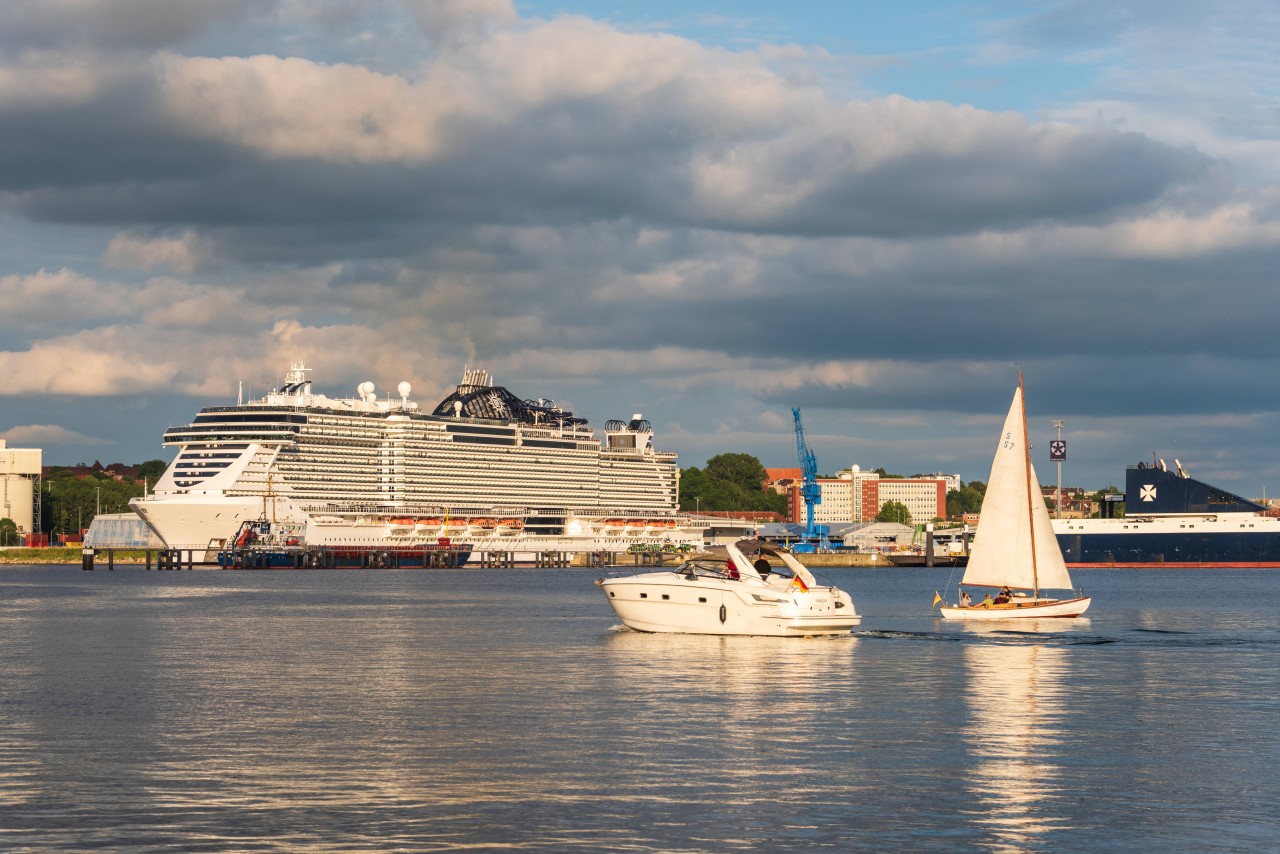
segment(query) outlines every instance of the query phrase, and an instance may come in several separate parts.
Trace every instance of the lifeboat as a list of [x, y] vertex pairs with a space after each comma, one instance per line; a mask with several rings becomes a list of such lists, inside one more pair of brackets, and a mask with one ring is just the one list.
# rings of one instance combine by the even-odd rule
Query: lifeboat
[[607, 519], [602, 523], [602, 528], [605, 533], [617, 534], [623, 532], [626, 523], [621, 519]]
[[495, 519], [484, 517], [479, 517], [468, 520], [468, 531], [475, 534], [488, 535], [493, 534], [496, 524]]
[[642, 533], [648, 524], [645, 520], [637, 519], [628, 519], [625, 524], [624, 534], [635, 535]]
[[424, 517], [416, 519], [416, 527], [420, 530], [430, 532], [438, 531], [442, 524], [440, 518], [430, 517]]
[[498, 520], [495, 525], [495, 533], [502, 535], [512, 535], [523, 529], [524, 525], [522, 520], [509, 518]]
[[400, 517], [398, 518], [392, 518], [388, 520], [388, 526], [391, 533], [402, 533], [410, 531], [415, 527], [415, 520], [411, 518]]
[[455, 518], [445, 520], [444, 525], [447, 535], [457, 535], [463, 533], [467, 528], [467, 520]]

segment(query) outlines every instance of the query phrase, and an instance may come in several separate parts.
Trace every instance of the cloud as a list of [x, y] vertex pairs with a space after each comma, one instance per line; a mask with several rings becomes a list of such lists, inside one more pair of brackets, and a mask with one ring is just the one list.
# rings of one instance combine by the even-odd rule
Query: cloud
[[126, 270], [154, 271], [163, 268], [179, 273], [194, 273], [211, 254], [199, 235], [189, 231], [177, 237], [162, 237], [152, 238], [133, 233], [122, 233], [113, 238], [104, 252], [104, 263], [109, 267]]
[[239, 20], [255, 9], [263, 9], [275, 4], [264, 0], [117, 0], [16, 0], [5, 4], [0, 12], [0, 45], [23, 49], [91, 46], [116, 49], [157, 48], [189, 41], [211, 28]]
[[106, 446], [114, 443], [108, 440], [67, 429], [58, 425], [45, 424], [43, 425], [18, 425], [0, 433], [0, 438], [4, 438], [11, 448], [24, 447], [33, 447], [43, 449], [51, 447], [69, 447], [73, 448]]
[[[596, 420], [644, 409], [694, 462], [733, 443], [789, 459], [791, 405], [837, 458], [913, 471], [989, 455], [988, 422], [1002, 411], [1019, 361], [1036, 405], [1078, 423], [1146, 414], [1145, 431], [1224, 410], [1274, 423], [1269, 397], [1280, 229], [1274, 171], [1276, 128], [1241, 105], [1274, 79], [1265, 51], [1233, 63], [1195, 44], [1196, 81], [1160, 52], [1158, 36], [1206, 19], [1184, 4], [1160, 20], [1122, 10], [1108, 28], [1064, 3], [989, 27], [983, 42], [954, 52], [1007, 65], [981, 69], [997, 81], [1050, 59], [1095, 73], [1092, 85], [1018, 112], [872, 90], [875, 65], [919, 74], [925, 51], [864, 58], [809, 44], [766, 44], [730, 50], [673, 25], [517, 16], [510, 2], [88, 3], [6, 6], [0, 53], [0, 207], [8, 226], [0, 236], [0, 360], [7, 411], [31, 424], [59, 415], [66, 429], [92, 436], [103, 411], [123, 425], [135, 405], [166, 424], [203, 404], [261, 392], [293, 359], [306, 358], [325, 393], [344, 394], [366, 378], [386, 390], [407, 379], [421, 402], [444, 396], [463, 364], [486, 366], [521, 395], [561, 398]], [[1114, 419], [1088, 438], [1098, 453], [1132, 454]], [[1266, 448], [1259, 426], [1240, 424], [1239, 447]], [[733, 32], [762, 32], [747, 14]]]
[[508, 24], [516, 22], [516, 14], [511, 0], [406, 0], [406, 4], [412, 12], [419, 26], [432, 42], [445, 44], [476, 37], [495, 24]]

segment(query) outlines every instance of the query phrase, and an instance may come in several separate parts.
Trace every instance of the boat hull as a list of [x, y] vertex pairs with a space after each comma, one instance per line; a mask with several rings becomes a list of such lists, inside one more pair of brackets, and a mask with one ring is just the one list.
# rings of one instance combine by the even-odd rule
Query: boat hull
[[846, 634], [861, 621], [846, 593], [836, 588], [817, 588], [806, 591], [779, 591], [768, 586], [728, 579], [688, 578], [676, 572], [658, 572], [622, 578], [601, 580], [600, 585], [618, 617], [627, 628], [641, 632], [755, 636], [802, 637]]
[[1091, 597], [1079, 597], [1067, 600], [1042, 600], [1024, 603], [1014, 602], [1002, 605], [942, 606], [940, 610], [942, 616], [947, 619], [970, 620], [999, 620], [1037, 618], [1070, 618], [1082, 616], [1091, 604]]

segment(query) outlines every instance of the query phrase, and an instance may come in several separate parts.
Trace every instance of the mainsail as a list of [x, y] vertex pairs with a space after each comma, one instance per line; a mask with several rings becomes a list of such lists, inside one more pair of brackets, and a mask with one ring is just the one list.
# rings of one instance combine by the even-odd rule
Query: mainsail
[[1072, 585], [1028, 452], [1021, 382], [1005, 420], [993, 461], [972, 550], [962, 582], [967, 585], [1004, 586], [1038, 591], [1042, 589], [1070, 589]]

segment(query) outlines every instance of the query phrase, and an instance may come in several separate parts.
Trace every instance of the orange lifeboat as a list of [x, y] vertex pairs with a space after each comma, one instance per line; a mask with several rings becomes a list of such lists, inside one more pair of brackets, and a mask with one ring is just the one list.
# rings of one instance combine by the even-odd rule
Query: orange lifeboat
[[607, 519], [602, 523], [603, 530], [607, 533], [621, 533], [624, 529], [626, 523], [621, 519]]
[[508, 535], [513, 534], [523, 529], [524, 525], [522, 520], [509, 518], [496, 521], [495, 532], [501, 535]]
[[496, 526], [495, 519], [484, 517], [468, 519], [468, 531], [479, 534], [492, 534]]
[[419, 530], [428, 531], [437, 531], [441, 526], [441, 519], [434, 517], [424, 517], [416, 519], [416, 525]]

